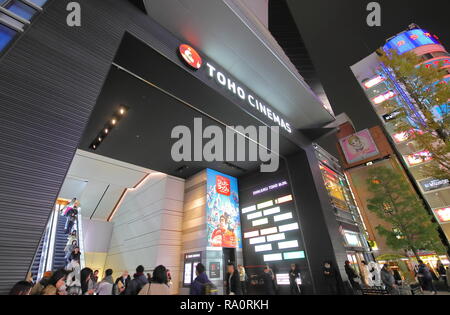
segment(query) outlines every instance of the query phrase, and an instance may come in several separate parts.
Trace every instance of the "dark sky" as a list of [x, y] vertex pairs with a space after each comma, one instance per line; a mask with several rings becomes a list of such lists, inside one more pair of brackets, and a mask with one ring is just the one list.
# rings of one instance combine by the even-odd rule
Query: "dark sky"
[[364, 129], [380, 123], [363, 92], [359, 86], [349, 67], [365, 57], [384, 44], [386, 39], [406, 29], [409, 24], [414, 23], [439, 36], [444, 45], [450, 51], [450, 0], [386, 0], [378, 1], [382, 8], [382, 27], [370, 27], [366, 25], [367, 12], [366, 7], [370, 0], [288, 0], [293, 14], [334, 110], [336, 114], [346, 112], [353, 121], [357, 129]]

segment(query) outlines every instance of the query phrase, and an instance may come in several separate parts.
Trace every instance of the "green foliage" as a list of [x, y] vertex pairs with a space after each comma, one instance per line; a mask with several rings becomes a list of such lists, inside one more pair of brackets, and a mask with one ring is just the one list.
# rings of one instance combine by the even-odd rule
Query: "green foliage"
[[[408, 93], [423, 115], [418, 115], [407, 106], [399, 108], [398, 102], [390, 101], [385, 102], [384, 107], [387, 112], [400, 111], [399, 119], [408, 116], [416, 125], [421, 126], [420, 130], [416, 130], [411, 133], [412, 127], [405, 118], [396, 120], [396, 132], [409, 132], [420, 150], [427, 150], [432, 154], [434, 162], [425, 165], [423, 169], [424, 176], [442, 179], [450, 179], [450, 108], [449, 104], [450, 96], [450, 85], [443, 81], [444, 76], [449, 74], [442, 68], [443, 64], [435, 66], [427, 67], [423, 64], [423, 60], [419, 58], [415, 53], [410, 52], [400, 55], [395, 51], [391, 51], [386, 54], [383, 50], [379, 50], [380, 58], [382, 62], [392, 70], [398, 80], [403, 86]], [[437, 105], [440, 107], [442, 116], [439, 120], [433, 113]]]
[[370, 170], [367, 181], [368, 189], [374, 196], [368, 202], [368, 209], [393, 228], [391, 229], [381, 225], [376, 227], [379, 234], [385, 238], [388, 246], [396, 250], [411, 250], [417, 255], [417, 250], [431, 250], [441, 253], [445, 253], [445, 248], [442, 244], [437, 231], [438, 225], [432, 221], [432, 216], [427, 213], [423, 203], [411, 189], [408, 182], [402, 174], [386, 167], [378, 167]]

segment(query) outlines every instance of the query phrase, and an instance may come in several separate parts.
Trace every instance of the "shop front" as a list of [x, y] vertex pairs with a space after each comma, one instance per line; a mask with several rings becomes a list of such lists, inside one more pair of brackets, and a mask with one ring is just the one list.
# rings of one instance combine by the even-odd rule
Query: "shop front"
[[[30, 147], [20, 147], [21, 158], [26, 157], [33, 165], [39, 160], [40, 174], [46, 178], [45, 185], [34, 185], [33, 179], [27, 180], [29, 166], [22, 169], [24, 186], [15, 191], [30, 192], [30, 196], [10, 194], [9, 205], [17, 204], [13, 198], [36, 200], [29, 205], [34, 209], [49, 209], [48, 213], [37, 213], [31, 231], [42, 230], [70, 168], [79, 168], [84, 178], [98, 172], [99, 195], [92, 207], [83, 206], [83, 211], [93, 211], [84, 217], [112, 224], [112, 246], [104, 246], [106, 265], [113, 264], [117, 273], [126, 262], [130, 272], [140, 263], [150, 272], [159, 263], [178, 273], [179, 293], [186, 293], [195, 277], [195, 267], [200, 262], [205, 265], [208, 275], [223, 293], [227, 263], [242, 264], [248, 269], [253, 292], [258, 292], [259, 276], [265, 263], [271, 265], [281, 294], [289, 292], [286, 277], [291, 264], [296, 264], [301, 274], [299, 282], [304, 293], [323, 293], [321, 262], [329, 260], [342, 267], [345, 248], [340, 240], [339, 225], [331, 220], [331, 207], [314, 152], [312, 141], [302, 130], [320, 127], [333, 119], [310, 89], [304, 85], [292, 67], [280, 61], [276, 48], [268, 49], [236, 12], [219, 1], [204, 3], [204, 10], [191, 10], [185, 18], [199, 23], [188, 36], [178, 24], [179, 12], [161, 2], [167, 13], [164, 26], [158, 23], [152, 12], [143, 12], [127, 1], [101, 1], [81, 1], [84, 8], [86, 25], [77, 31], [57, 22], [66, 11], [62, 1], [52, 1], [40, 18], [1, 60], [0, 67], [11, 70], [8, 64], [16, 64], [22, 53], [33, 47], [33, 56], [41, 56], [29, 64], [29, 74], [54, 69], [53, 82], [25, 75], [13, 84], [1, 82], [3, 86], [20, 86], [24, 81], [39, 89], [39, 93], [25, 88], [13, 98], [5, 97], [5, 107], [21, 104], [21, 114], [31, 118], [27, 122], [10, 112], [9, 116], [24, 138], [19, 140], [7, 130], [3, 132], [13, 144], [30, 143]], [[280, 158], [279, 172], [261, 173], [261, 164], [268, 164], [267, 159], [206, 159], [195, 154], [205, 149], [212, 136], [204, 138], [204, 128], [213, 127], [225, 134], [231, 126], [278, 127], [279, 148], [271, 147], [233, 128], [233, 135], [249, 148], [254, 144]], [[173, 135], [177, 127], [192, 131], [192, 154], [180, 160], [173, 159], [173, 147], [181, 139]], [[31, 247], [17, 261], [25, 260], [10, 278], [20, 278], [27, 272], [39, 243], [39, 232], [27, 240]], [[218, 30], [224, 35], [234, 34], [234, 38], [225, 43], [210, 35]], [[78, 167], [87, 160], [102, 162], [102, 167]], [[121, 165], [113, 184], [109, 171], [113, 164]], [[52, 45], [64, 37], [66, 49], [58, 50]], [[5, 77], [20, 78], [25, 72], [5, 72]], [[210, 18], [225, 15], [235, 23]], [[346, 281], [345, 273], [340, 269], [339, 280]], [[28, 132], [31, 128], [42, 131], [40, 135]], [[202, 121], [203, 130], [196, 129], [198, 119]], [[136, 210], [144, 201], [146, 212]], [[192, 1], [193, 5], [201, 7], [203, 1]], [[67, 122], [61, 131], [61, 118]], [[142, 246], [154, 246], [145, 252]], [[18, 233], [23, 233], [23, 227], [18, 226]], [[10, 183], [17, 182], [11, 174]], [[163, 201], [163, 206], [151, 208]], [[34, 36], [43, 32], [48, 36]], [[257, 22], [250, 27], [261, 27]], [[277, 81], [270, 76], [276, 73]], [[237, 59], [236, 51], [242, 52]], [[126, 259], [119, 258], [127, 253]]]

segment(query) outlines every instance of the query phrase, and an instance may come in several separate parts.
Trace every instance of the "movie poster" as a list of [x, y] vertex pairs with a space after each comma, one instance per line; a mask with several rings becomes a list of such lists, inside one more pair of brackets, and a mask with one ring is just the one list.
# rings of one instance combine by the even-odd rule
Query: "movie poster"
[[240, 215], [239, 212], [239, 203], [237, 179], [213, 170], [207, 168], [207, 203], [206, 207], [207, 225], [207, 234], [208, 246], [213, 247], [236, 248], [242, 248]]
[[350, 164], [365, 160], [372, 157], [379, 155], [379, 152], [377, 147], [371, 136], [370, 131], [367, 129], [340, 140], [340, 144], [346, 158], [348, 164]]

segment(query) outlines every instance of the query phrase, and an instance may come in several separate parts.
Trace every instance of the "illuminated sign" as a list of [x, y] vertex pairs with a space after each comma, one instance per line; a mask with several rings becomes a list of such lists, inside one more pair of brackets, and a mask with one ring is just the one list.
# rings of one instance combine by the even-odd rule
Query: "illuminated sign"
[[360, 247], [361, 245], [360, 239], [357, 233], [349, 231], [343, 230], [346, 242], [349, 246], [355, 246]]
[[450, 181], [447, 179], [428, 179], [419, 182], [423, 190], [427, 192], [446, 187], [450, 186]]
[[206, 210], [207, 232], [207, 238], [208, 246], [214, 247], [235, 248], [242, 248], [241, 229], [239, 207], [238, 188], [237, 179], [222, 173], [207, 168], [207, 195]]
[[207, 62], [208, 72], [208, 76], [212, 78], [222, 86], [235, 95], [269, 119], [289, 133], [292, 133], [292, 129], [290, 124], [278, 114], [268, 106], [262, 103], [257, 97], [253, 95], [244, 88], [238, 84], [235, 80], [227, 76], [211, 64]]
[[391, 90], [372, 99], [373, 103], [377, 105], [382, 103], [390, 99], [391, 99], [396, 96], [395, 92]]
[[305, 252], [303, 251], [296, 251], [294, 252], [285, 252], [283, 255], [285, 260], [296, 259], [301, 259], [305, 258]]
[[404, 54], [404, 53], [419, 47], [427, 45], [440, 45], [438, 38], [425, 31], [421, 29], [414, 29], [402, 33], [394, 37], [388, 41], [384, 47], [384, 51], [392, 50], [396, 50], [399, 55]]
[[386, 80], [385, 79], [385, 78], [379, 75], [363, 83], [366, 88], [368, 89], [373, 87]]
[[435, 209], [434, 211], [437, 217], [441, 223], [445, 223], [450, 222], [450, 208], [442, 208], [438, 209]]
[[362, 161], [376, 156], [380, 154], [378, 149], [368, 129], [366, 129], [339, 140], [341, 147], [346, 159], [347, 163], [350, 164]]
[[432, 160], [432, 156], [430, 152], [426, 150], [425, 150], [409, 155], [408, 155], [405, 157], [407, 162], [410, 166], [413, 166], [430, 161]]
[[264, 255], [264, 262], [277, 261], [283, 260], [282, 255], [281, 253], [278, 253], [274, 254]]
[[389, 121], [393, 120], [403, 112], [399, 110], [388, 114], [386, 114], [382, 116], [385, 122], [389, 122]]
[[402, 132], [398, 133], [392, 135], [393, 138], [396, 143], [401, 143], [408, 140], [409, 138], [409, 133], [405, 131], [406, 132]]
[[423, 63], [426, 68], [430, 68], [434, 66], [438, 66], [442, 65], [442, 67], [449, 67], [450, 65], [450, 59], [447, 55], [447, 57], [442, 56], [440, 57], [434, 58], [431, 60], [425, 61], [427, 62]]
[[257, 190], [253, 191], [253, 196], [257, 195], [270, 191], [287, 186], [288, 185], [287, 181], [281, 181], [283, 182], [276, 183], [265, 187]]
[[230, 180], [224, 176], [218, 175], [216, 177], [216, 189], [217, 193], [227, 196], [230, 196]]
[[197, 70], [201, 68], [202, 64], [202, 59], [196, 50], [191, 47], [191, 46], [184, 44], [183, 44], [179, 46], [179, 52], [181, 56], [186, 63], [188, 65], [192, 68]]

